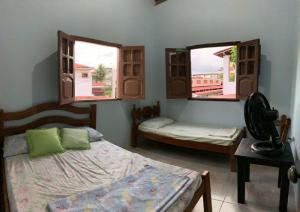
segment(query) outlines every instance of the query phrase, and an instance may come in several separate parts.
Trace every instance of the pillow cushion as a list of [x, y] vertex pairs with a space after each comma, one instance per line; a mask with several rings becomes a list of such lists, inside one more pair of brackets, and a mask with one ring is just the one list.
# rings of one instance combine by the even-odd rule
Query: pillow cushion
[[15, 156], [20, 154], [24, 154], [28, 153], [28, 148], [26, 140], [26, 135], [24, 134], [20, 134], [11, 136], [5, 138], [3, 148], [3, 155], [4, 159], [6, 157]]
[[61, 144], [60, 139], [57, 128], [51, 128], [47, 129], [40, 129], [28, 130], [26, 131], [27, 143], [29, 151], [29, 154], [30, 158], [36, 158], [34, 157], [44, 156], [52, 154], [60, 153], [64, 152], [64, 149]]
[[102, 139], [103, 138], [103, 134], [96, 130], [90, 127], [80, 127], [80, 129], [86, 129], [88, 131], [89, 139], [90, 142], [96, 142]]
[[146, 128], [158, 129], [167, 125], [174, 123], [174, 120], [169, 118], [163, 117], [156, 117], [158, 118], [153, 118], [145, 121], [143, 122], [142, 123], [140, 126]]
[[86, 129], [66, 128], [61, 129], [62, 146], [66, 149], [90, 149], [89, 135], [87, 130]]

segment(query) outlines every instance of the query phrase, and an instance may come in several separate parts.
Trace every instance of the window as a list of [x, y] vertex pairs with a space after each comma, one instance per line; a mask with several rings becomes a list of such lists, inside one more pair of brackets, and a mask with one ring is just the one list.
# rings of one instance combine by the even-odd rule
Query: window
[[243, 42], [234, 42], [210, 44], [198, 45], [193, 46], [182, 49], [166, 49], [166, 64], [167, 98], [171, 99], [186, 98], [200, 100], [221, 100], [228, 101], [243, 99], [247, 98], [252, 92], [257, 91], [258, 85], [258, 79], [260, 64], [260, 44], [259, 39]]
[[[192, 98], [206, 98], [229, 99], [236, 99], [236, 83], [235, 79], [236, 73], [237, 51], [237, 45], [233, 45], [229, 44], [230, 45], [207, 47], [201, 48], [200, 46], [190, 50], [191, 60], [191, 75], [192, 79], [196, 78], [200, 74], [204, 75], [207, 80], [200, 84], [196, 85], [192, 84]], [[220, 80], [215, 82], [211, 80], [216, 78]], [[201, 90], [197, 89], [198, 85], [202, 88]]]
[[[88, 78], [89, 74], [88, 76], [88, 73], [82, 73], [81, 79], [82, 78]], [[75, 71], [77, 71], [77, 67], [75, 67]], [[75, 63], [75, 65], [76, 65], [76, 64]]]
[[94, 101], [101, 100], [124, 99], [140, 99], [144, 98], [144, 46], [138, 46], [123, 47], [122, 45], [98, 40], [71, 35], [58, 31], [59, 50], [59, 94], [61, 104], [68, 104], [77, 101]]
[[118, 58], [118, 54], [119, 48], [110, 46], [97, 44], [88, 42], [79, 41], [75, 41], [75, 100], [79, 101], [82, 100], [92, 100], [115, 99], [116, 95], [117, 81], [116, 77]]

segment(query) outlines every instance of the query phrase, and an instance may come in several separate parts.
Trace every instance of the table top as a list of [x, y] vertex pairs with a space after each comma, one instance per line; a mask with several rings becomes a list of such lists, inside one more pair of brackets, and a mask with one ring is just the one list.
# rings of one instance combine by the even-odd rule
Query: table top
[[279, 163], [294, 164], [294, 160], [290, 145], [287, 141], [283, 154], [276, 156], [265, 156], [258, 154], [251, 150], [251, 145], [256, 142], [260, 142], [257, 140], [249, 138], [244, 138], [240, 143], [235, 153], [235, 156], [239, 158], [240, 157], [248, 159], [262, 160], [263, 161], [275, 163]]

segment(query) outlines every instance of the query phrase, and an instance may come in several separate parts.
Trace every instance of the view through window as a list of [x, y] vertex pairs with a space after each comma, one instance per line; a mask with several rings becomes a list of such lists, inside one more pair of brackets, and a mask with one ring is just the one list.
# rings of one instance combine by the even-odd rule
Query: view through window
[[116, 47], [107, 46], [98, 44], [80, 41], [76, 41], [75, 44], [75, 100], [91, 100], [112, 99], [116, 98], [116, 82], [117, 78], [116, 73], [118, 65], [118, 53], [119, 49]]
[[236, 83], [237, 57], [237, 48], [236, 44], [231, 46], [227, 46], [211, 47], [192, 49], [191, 52], [191, 71], [192, 77], [191, 81], [192, 87], [192, 98], [202, 98], [225, 99], [236, 99]]

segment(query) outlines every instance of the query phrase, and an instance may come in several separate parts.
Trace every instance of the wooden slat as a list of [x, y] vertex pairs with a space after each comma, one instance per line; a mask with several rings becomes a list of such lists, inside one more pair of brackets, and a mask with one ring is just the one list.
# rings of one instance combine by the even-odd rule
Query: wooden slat
[[53, 102], [54, 103], [47, 103], [34, 106], [22, 111], [14, 112], [10, 112], [4, 113], [1, 115], [0, 116], [0, 120], [4, 121], [8, 121], [24, 119], [36, 114], [47, 111], [55, 110], [59, 110], [73, 113], [78, 114], [89, 114], [91, 111], [91, 109], [87, 107], [77, 107], [70, 105], [61, 105], [57, 103]]
[[92, 106], [91, 104], [90, 119], [90, 127], [94, 128], [95, 130], [96, 128], [97, 112], [97, 105], [93, 104]]
[[11, 127], [7, 127], [2, 130], [2, 132], [0, 132], [0, 135], [6, 135], [4, 136], [11, 135], [22, 133], [29, 129], [34, 129], [44, 125], [55, 123], [71, 125], [72, 126], [89, 126], [91, 122], [90, 119], [75, 119], [63, 116], [51, 116], [47, 117], [44, 117], [36, 120], [28, 124], [22, 125], [23, 126]]

